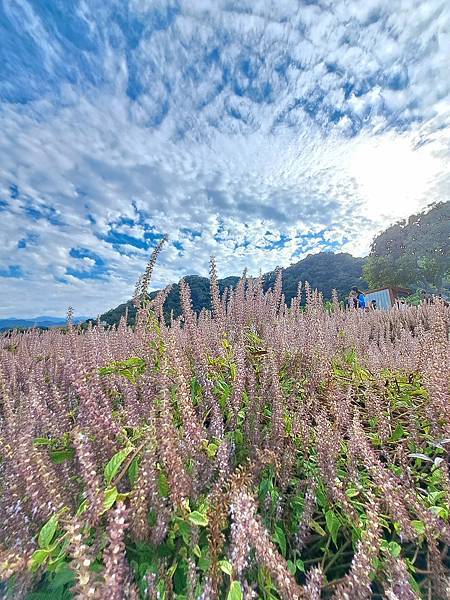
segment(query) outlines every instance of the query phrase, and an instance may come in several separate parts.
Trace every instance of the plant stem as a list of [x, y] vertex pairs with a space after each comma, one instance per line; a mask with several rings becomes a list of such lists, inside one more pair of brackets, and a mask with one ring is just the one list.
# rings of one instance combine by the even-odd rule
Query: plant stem
[[336, 561], [344, 552], [343, 551], [351, 544], [350, 540], [346, 540], [344, 544], [337, 551], [333, 556], [328, 564], [324, 570], [324, 575]]
[[144, 447], [147, 444], [148, 440], [146, 439], [136, 448], [134, 452], [132, 452], [126, 461], [122, 469], [116, 478], [112, 483], [112, 487], [117, 486], [122, 479], [125, 475], [131, 463], [138, 454]]

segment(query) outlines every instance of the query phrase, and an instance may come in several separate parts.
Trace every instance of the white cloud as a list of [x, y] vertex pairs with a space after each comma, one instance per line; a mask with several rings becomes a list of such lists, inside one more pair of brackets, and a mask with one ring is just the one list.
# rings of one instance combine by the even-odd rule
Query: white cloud
[[[146, 250], [131, 244], [129, 238], [143, 242], [151, 232], [166, 232], [184, 249], [171, 245], [161, 257], [154, 284], [161, 287], [187, 273], [206, 273], [209, 254], [216, 254], [222, 275], [239, 273], [247, 265], [253, 273], [297, 260], [305, 252], [314, 252], [330, 245], [363, 255], [377, 230], [435, 200], [447, 199], [449, 190], [450, 70], [450, 8], [444, 0], [400, 0], [394, 6], [388, 0], [354, 1], [337, 0], [299, 6], [295, 0], [243, 2], [205, 0], [181, 3], [136, 1], [121, 3], [79, 2], [70, 16], [51, 14], [25, 0], [7, 0], [4, 19], [11, 38], [0, 41], [0, 56], [13, 57], [8, 40], [13, 38], [17, 76], [0, 85], [0, 200], [8, 200], [8, 207], [0, 213], [0, 270], [19, 265], [26, 279], [1, 278], [11, 301], [0, 308], [0, 316], [61, 312], [72, 303], [78, 312], [95, 314], [128, 298], [147, 257]], [[107, 271], [101, 280], [75, 278], [65, 270], [89, 273], [98, 266], [94, 258], [70, 256], [70, 248], [83, 248], [101, 259]], [[9, 185], [18, 185], [20, 196], [9, 199]], [[27, 234], [35, 234], [37, 241], [18, 247]], [[39, 64], [32, 61], [32, 53], [43, 58]], [[120, 246], [117, 235], [129, 236]], [[277, 248], [281, 234], [286, 242]]]

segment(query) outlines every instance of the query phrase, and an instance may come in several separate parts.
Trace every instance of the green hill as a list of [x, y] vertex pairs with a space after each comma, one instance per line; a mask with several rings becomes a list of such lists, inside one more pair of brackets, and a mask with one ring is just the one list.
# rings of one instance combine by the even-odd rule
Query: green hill
[[434, 292], [442, 291], [450, 286], [450, 201], [436, 203], [422, 211], [394, 224], [378, 235], [373, 241], [370, 253], [364, 268], [364, 275], [371, 287], [400, 286], [415, 288], [422, 287]]
[[[334, 287], [341, 298], [347, 296], [350, 288], [355, 284], [365, 289], [367, 285], [361, 276], [365, 258], [356, 258], [347, 253], [339, 253], [323, 252], [317, 254], [309, 255], [304, 259], [283, 269], [283, 291], [288, 303], [296, 294], [299, 281], [308, 281], [311, 286], [322, 292], [325, 298], [330, 299]], [[203, 308], [210, 309], [211, 305], [209, 278], [193, 275], [189, 275], [183, 279], [190, 285], [193, 307], [197, 313]], [[110, 325], [117, 324], [128, 308], [128, 322], [133, 324], [135, 317], [135, 308], [131, 300], [108, 311], [100, 316], [100, 320]], [[165, 303], [165, 313], [169, 315], [173, 309], [174, 316], [179, 316], [181, 312], [179, 289], [179, 284], [174, 284]], [[239, 280], [239, 276], [231, 276], [218, 281], [221, 293], [228, 287], [234, 287]], [[264, 275], [264, 289], [272, 287], [275, 280], [275, 270]], [[155, 298], [157, 291], [150, 293], [150, 298]]]

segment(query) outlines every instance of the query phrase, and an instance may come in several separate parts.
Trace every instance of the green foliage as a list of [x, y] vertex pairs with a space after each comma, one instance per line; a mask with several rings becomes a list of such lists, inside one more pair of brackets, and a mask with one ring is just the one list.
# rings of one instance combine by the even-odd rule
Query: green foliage
[[119, 493], [116, 487], [115, 486], [111, 488], [108, 488], [105, 492], [104, 497], [104, 501], [103, 506], [104, 512], [106, 512], [113, 506], [116, 501], [118, 497]]
[[230, 588], [227, 596], [227, 600], [241, 600], [243, 599], [243, 595], [240, 583], [237, 581], [232, 581], [230, 585]]
[[71, 446], [70, 433], [66, 433], [60, 437], [48, 438], [44, 438], [40, 437], [33, 440], [34, 447], [46, 447], [49, 453], [50, 459], [56, 465], [75, 458], [75, 449]]
[[198, 511], [192, 511], [194, 512], [190, 513], [188, 518], [191, 523], [198, 526], [203, 527], [207, 526], [208, 524], [208, 519], [206, 515]]
[[128, 476], [130, 483], [132, 487], [134, 486], [138, 478], [139, 472], [139, 463], [140, 461], [138, 456], [136, 456], [132, 461], [130, 464], [128, 471]]
[[331, 539], [337, 548], [337, 535], [341, 526], [341, 521], [337, 516], [332, 510], [328, 510], [325, 514], [325, 518], [328, 532], [331, 536]]
[[40, 548], [47, 549], [50, 545], [56, 532], [58, 525], [58, 515], [53, 515], [45, 525], [41, 529], [38, 536], [38, 544]]
[[138, 357], [132, 357], [123, 361], [114, 361], [108, 365], [99, 369], [99, 374], [102, 376], [106, 376], [112, 374], [123, 376], [134, 384], [135, 384], [139, 376], [140, 376], [146, 371], [146, 365], [144, 360]]
[[59, 569], [54, 572], [47, 572], [45, 575], [41, 584], [42, 591], [30, 593], [26, 597], [27, 600], [70, 600], [73, 598], [73, 594], [71, 590], [75, 581], [75, 576], [72, 570], [66, 565], [62, 565]]
[[449, 240], [450, 216], [450, 201], [434, 204], [430, 208], [390, 227], [375, 238], [372, 244], [370, 254], [363, 270], [370, 287], [400, 286], [409, 287], [429, 287], [436, 289], [444, 287], [450, 283], [450, 244]]
[[121, 466], [125, 460], [134, 449], [134, 446], [128, 446], [114, 455], [110, 460], [106, 466], [104, 470], [104, 478], [106, 483], [110, 484], [118, 472]]
[[370, 255], [363, 269], [364, 276], [368, 283], [370, 288], [395, 287], [406, 287], [417, 280], [418, 273], [416, 262], [408, 257], [398, 258], [394, 260], [392, 257], [384, 256]]
[[75, 452], [74, 448], [67, 448], [62, 450], [55, 450], [50, 452], [50, 456], [53, 463], [59, 464], [67, 460], [72, 460], [75, 456]]
[[280, 549], [281, 554], [285, 557], [286, 555], [287, 541], [286, 543], [286, 536], [281, 526], [276, 526], [275, 528], [274, 539], [278, 545]]
[[219, 566], [222, 571], [231, 577], [232, 575], [232, 565], [229, 561], [225, 560], [221, 560], [220, 562], [219, 560]]
[[[361, 258], [356, 258], [347, 253], [323, 252], [308, 256], [297, 263], [291, 265], [283, 270], [283, 284], [282, 289], [288, 304], [296, 295], [299, 282], [308, 282], [313, 289], [318, 289], [323, 295], [325, 299], [331, 299], [333, 288], [337, 291], [340, 298], [346, 298], [352, 286], [356, 285], [362, 289], [366, 287], [362, 271], [365, 259]], [[265, 290], [274, 285], [276, 275], [274, 271], [265, 275]]]

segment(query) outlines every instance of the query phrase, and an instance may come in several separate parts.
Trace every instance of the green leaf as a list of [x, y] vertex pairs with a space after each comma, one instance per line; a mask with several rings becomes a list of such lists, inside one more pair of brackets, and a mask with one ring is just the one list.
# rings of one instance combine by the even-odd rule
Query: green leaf
[[422, 521], [418, 520], [413, 520], [412, 519], [411, 524], [417, 532], [421, 535], [425, 534], [425, 527]]
[[198, 563], [198, 567], [201, 571], [206, 572], [210, 567], [210, 560], [206, 557], [202, 556], [199, 560]]
[[32, 571], [34, 571], [38, 569], [45, 561], [49, 555], [51, 551], [44, 549], [40, 549], [35, 551], [31, 557], [29, 566]]
[[65, 565], [61, 569], [56, 572], [50, 585], [49, 586], [49, 590], [56, 590], [70, 583], [74, 583], [75, 575], [73, 571]]
[[235, 363], [231, 363], [229, 369], [230, 367], [230, 374], [233, 381], [236, 379], [237, 375], [237, 366]]
[[297, 568], [300, 572], [305, 573], [305, 565], [303, 560], [299, 559], [297, 559], [295, 564]]
[[292, 575], [295, 575], [296, 569], [296, 565], [290, 560], [288, 560], [287, 563], [288, 569]]
[[167, 597], [166, 594], [166, 587], [164, 579], [161, 578], [157, 584], [157, 591], [158, 593], [157, 598], [161, 598], [165, 599]]
[[405, 432], [403, 426], [399, 423], [396, 427], [396, 428], [390, 438], [390, 441], [394, 442], [399, 440], [404, 436]]
[[430, 506], [430, 511], [444, 520], [448, 520], [448, 516], [449, 514], [447, 509], [443, 507], [437, 506]]
[[441, 500], [444, 500], [446, 495], [444, 491], [440, 491], [429, 492], [428, 497], [429, 501], [435, 504]]
[[326, 536], [326, 532], [325, 531], [316, 521], [312, 520], [310, 523], [310, 525], [311, 529], [317, 533], [322, 536]]
[[142, 358], [138, 357], [132, 357], [124, 361], [123, 361], [126, 366], [132, 368], [140, 368], [140, 369], [144, 368], [146, 364], [144, 360]]
[[181, 536], [184, 542], [187, 546], [190, 544], [190, 539], [191, 529], [189, 523], [178, 517], [176, 519], [175, 517], [175, 522], [179, 530]]
[[131, 486], [134, 486], [138, 478], [139, 472], [139, 458], [140, 457], [136, 456], [131, 463], [128, 470], [128, 478], [130, 482]]
[[414, 578], [410, 575], [409, 580], [411, 586], [419, 598], [422, 592], [422, 591], [420, 587]]
[[286, 556], [286, 537], [281, 527], [277, 526], [275, 528], [275, 532], [273, 538], [276, 541], [280, 548], [281, 552], [284, 557]]
[[193, 511], [193, 512], [189, 514], [188, 519], [190, 522], [198, 526], [203, 527], [208, 525], [208, 520], [207, 516], [203, 514], [198, 511]]
[[128, 379], [130, 382], [135, 383], [136, 379], [134, 371], [131, 369], [126, 368], [121, 370], [120, 370], [119, 374], [124, 377]]
[[62, 450], [55, 450], [50, 452], [50, 457], [53, 463], [58, 464], [62, 463], [66, 460], [72, 460], [75, 456], [75, 448], [67, 448]]
[[336, 515], [333, 511], [330, 510], [326, 512], [325, 517], [328, 530], [335, 545], [337, 546], [337, 535], [341, 525], [340, 521]]
[[168, 570], [167, 573], [168, 578], [171, 579], [173, 576], [177, 568], [178, 564], [176, 561]]
[[160, 471], [158, 480], [159, 486], [159, 491], [162, 497], [168, 497], [170, 492], [170, 490], [167, 478], [164, 472]]
[[58, 519], [57, 515], [53, 515], [41, 529], [38, 536], [38, 544], [40, 548], [46, 549], [49, 547], [54, 536], [58, 525]]
[[144, 360], [138, 357], [132, 357], [124, 361], [114, 361], [108, 365], [99, 369], [98, 371], [101, 376], [112, 374], [117, 374], [125, 377], [135, 384], [137, 377], [145, 372], [146, 364]]
[[37, 446], [42, 445], [47, 446], [52, 445], [53, 441], [52, 439], [46, 438], [42, 438], [38, 437], [40, 438], [36, 438], [33, 440], [33, 444]]
[[55, 571], [59, 572], [60, 568], [64, 568], [64, 561], [67, 555], [68, 550], [70, 545], [70, 540], [66, 539], [63, 543], [59, 548], [59, 551], [56, 557], [54, 555], [54, 550], [58, 549], [59, 541], [58, 539], [49, 549], [52, 553], [52, 557], [48, 564], [49, 570]]
[[88, 506], [88, 504], [87, 499], [86, 499], [82, 501], [76, 512], [76, 516], [80, 516], [87, 510]]
[[122, 464], [129, 454], [134, 450], [134, 446], [128, 446], [115, 454], [109, 461], [106, 466], [104, 470], [104, 478], [107, 484], [111, 483], [113, 479], [118, 472]]
[[212, 442], [206, 445], [206, 451], [209, 458], [212, 458], [216, 456], [219, 446], [218, 444]]
[[[327, 496], [323, 488], [319, 487], [317, 490], [316, 495], [317, 502], [319, 506], [323, 507], [327, 506], [328, 502]], [[320, 535], [325, 535], [325, 532], [322, 534]]]
[[234, 439], [235, 443], [238, 448], [242, 447], [244, 439], [243, 432], [238, 429], [237, 428], [234, 432]]
[[402, 533], [402, 528], [400, 524], [396, 521], [394, 521], [393, 524], [395, 532], [399, 535]]
[[393, 557], [397, 557], [400, 556], [401, 552], [401, 547], [397, 542], [393, 541], [392, 541], [388, 543], [389, 550], [390, 552]]
[[105, 512], [109, 510], [114, 504], [116, 500], [118, 495], [118, 491], [116, 487], [114, 487], [106, 490], [105, 489], [103, 507], [104, 508], [103, 512]]
[[230, 562], [226, 560], [221, 560], [219, 561], [218, 562], [219, 566], [222, 571], [231, 577], [232, 575], [232, 566]]
[[227, 597], [227, 600], [241, 600], [243, 599], [243, 595], [240, 583], [237, 581], [232, 581], [230, 587]]

